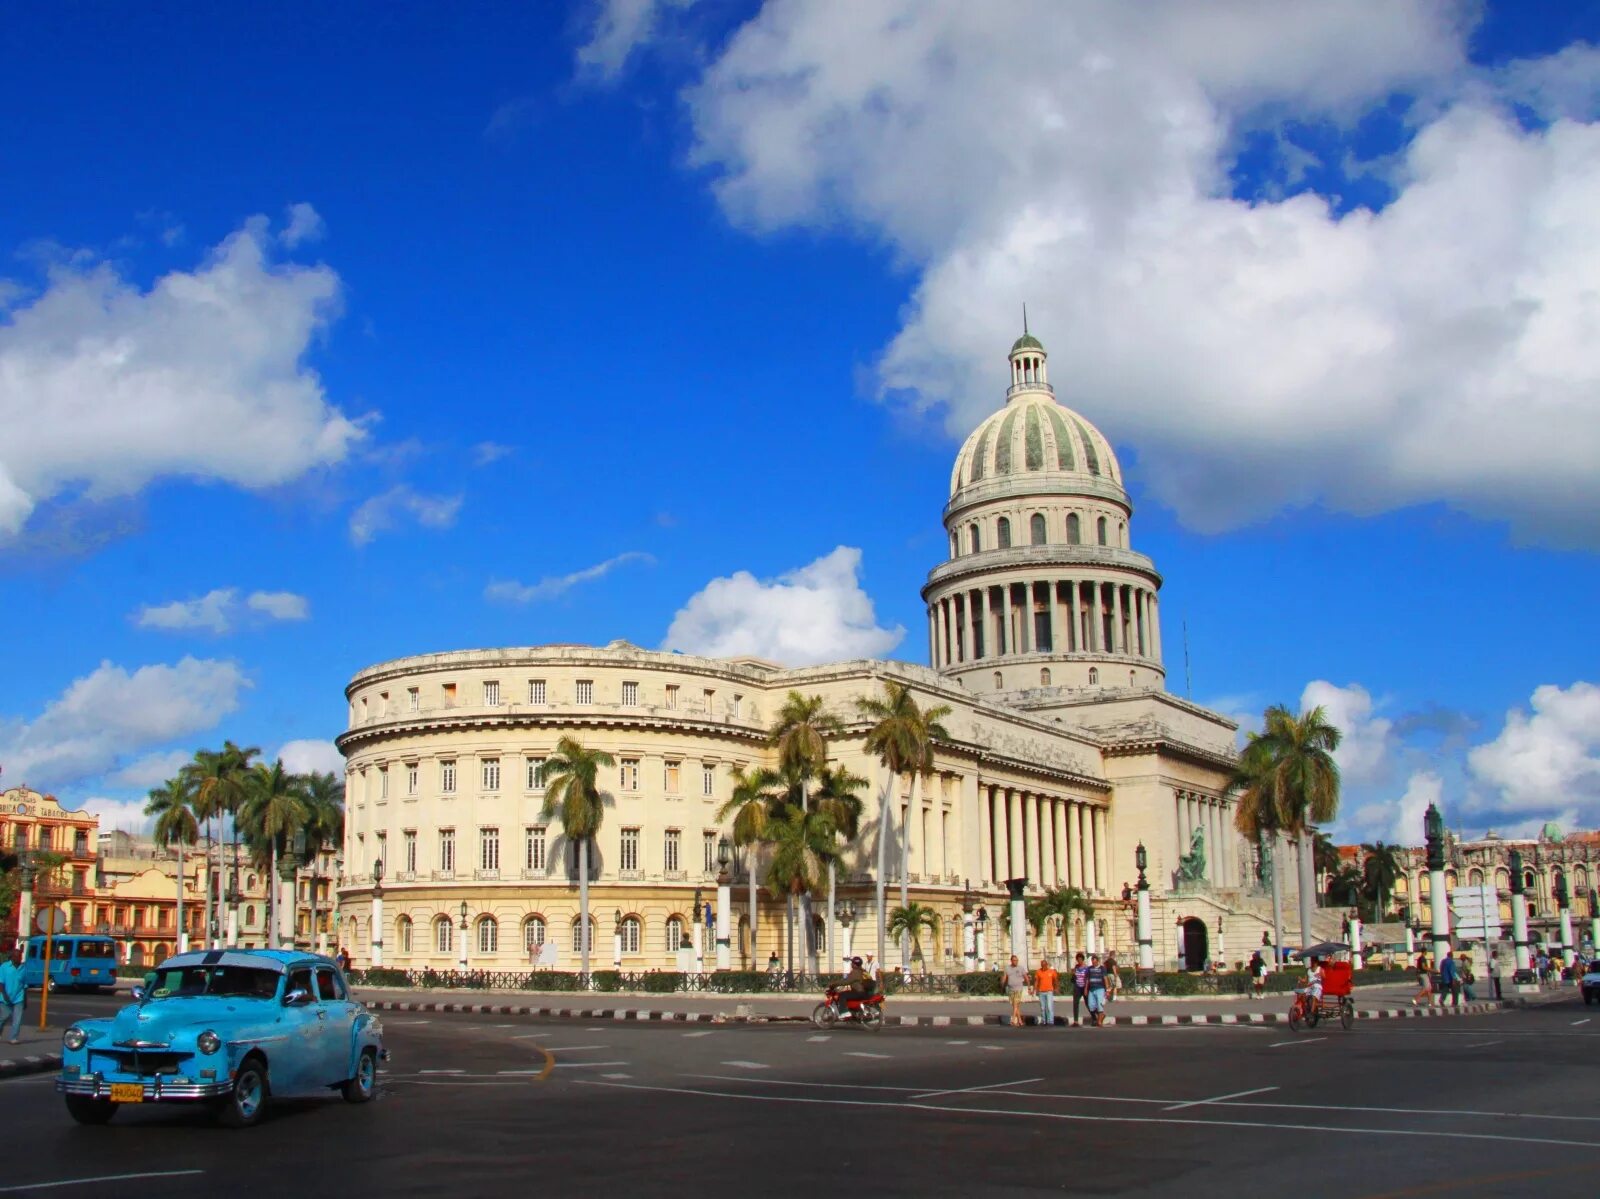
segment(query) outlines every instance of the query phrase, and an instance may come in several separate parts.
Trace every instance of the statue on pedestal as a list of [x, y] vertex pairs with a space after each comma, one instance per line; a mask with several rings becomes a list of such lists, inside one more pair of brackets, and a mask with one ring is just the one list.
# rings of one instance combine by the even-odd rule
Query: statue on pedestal
[[1206, 877], [1206, 860], [1203, 829], [1197, 827], [1192, 831], [1190, 853], [1180, 856], [1178, 878], [1180, 883], [1203, 882]]

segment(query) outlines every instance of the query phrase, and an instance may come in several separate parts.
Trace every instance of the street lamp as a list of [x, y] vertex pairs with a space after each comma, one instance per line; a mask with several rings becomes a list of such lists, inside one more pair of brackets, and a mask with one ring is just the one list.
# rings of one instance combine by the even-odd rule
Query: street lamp
[[620, 909], [616, 909], [614, 915], [613, 954], [614, 968], [620, 971], [622, 959], [622, 922], [623, 918]]
[[382, 880], [384, 873], [384, 862], [379, 858], [374, 861], [373, 868], [374, 885], [373, 890], [371, 927], [371, 962], [374, 968], [383, 966], [383, 935], [384, 921]]
[[835, 904], [834, 915], [842, 930], [842, 955], [847, 964], [853, 955], [853, 928], [856, 917], [856, 909], [853, 900], [846, 899]]
[[1558, 910], [1563, 962], [1569, 968], [1574, 965], [1576, 959], [1573, 942], [1573, 932], [1568, 885], [1565, 870], [1556, 876], [1553, 894]]
[[987, 969], [987, 949], [986, 932], [989, 919], [986, 908], [980, 905], [977, 909], [974, 923], [975, 933], [975, 952], [979, 971]]
[[229, 872], [226, 900], [229, 909], [228, 916], [228, 943], [230, 947], [236, 947], [238, 943], [239, 908], [243, 897], [240, 887], [240, 872], [235, 868]]
[[1138, 947], [1138, 967], [1140, 971], [1153, 971], [1153, 945], [1152, 940], [1150, 886], [1146, 873], [1148, 858], [1145, 846], [1141, 842], [1136, 845], [1135, 860], [1137, 872], [1136, 901], [1136, 936]]
[[460, 942], [458, 950], [458, 966], [460, 970], [465, 971], [468, 963], [468, 903], [463, 899], [459, 905], [459, 934]]
[[724, 834], [718, 838], [716, 849], [716, 860], [718, 865], [717, 884], [716, 939], [716, 967], [720, 972], [731, 968], [730, 926], [731, 918], [731, 882], [730, 865], [732, 858], [732, 845], [729, 837]]
[[701, 888], [697, 886], [694, 891], [692, 902], [692, 942], [696, 973], [704, 973], [704, 954], [705, 914], [702, 907], [703, 900]]

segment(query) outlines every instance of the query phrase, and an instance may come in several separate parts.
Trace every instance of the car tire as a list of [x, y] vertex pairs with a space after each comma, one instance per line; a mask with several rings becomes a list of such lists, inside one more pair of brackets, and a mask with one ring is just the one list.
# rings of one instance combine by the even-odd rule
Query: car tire
[[374, 1098], [376, 1090], [376, 1080], [378, 1064], [376, 1051], [370, 1048], [363, 1049], [358, 1060], [355, 1076], [341, 1084], [341, 1094], [346, 1101], [353, 1104], [367, 1103]]
[[118, 1105], [107, 1099], [94, 1098], [89, 1096], [68, 1094], [64, 1096], [66, 1107], [71, 1117], [79, 1124], [95, 1126], [107, 1124], [116, 1116]]
[[223, 1099], [217, 1111], [217, 1120], [225, 1126], [233, 1128], [247, 1128], [259, 1122], [266, 1108], [270, 1092], [269, 1078], [266, 1064], [258, 1057], [247, 1058], [235, 1076], [233, 1091]]

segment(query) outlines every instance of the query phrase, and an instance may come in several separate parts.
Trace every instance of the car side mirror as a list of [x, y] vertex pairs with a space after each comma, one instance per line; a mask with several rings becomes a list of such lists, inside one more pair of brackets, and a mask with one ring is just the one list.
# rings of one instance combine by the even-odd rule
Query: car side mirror
[[146, 992], [143, 986], [136, 985], [132, 989], [131, 993], [133, 999], [137, 1002], [141, 1002], [145, 999]]
[[285, 997], [285, 1006], [303, 1006], [308, 1005], [313, 1001], [309, 990], [302, 988], [297, 988], [289, 991]]

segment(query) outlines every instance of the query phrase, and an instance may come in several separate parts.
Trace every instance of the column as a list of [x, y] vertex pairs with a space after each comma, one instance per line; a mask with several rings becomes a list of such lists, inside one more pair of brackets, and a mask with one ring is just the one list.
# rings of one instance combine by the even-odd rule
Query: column
[[996, 642], [995, 651], [996, 656], [1001, 656], [1011, 652], [1010, 591], [1008, 585], [1001, 585], [998, 589], [1000, 593], [999, 613], [1000, 617], [999, 624], [1000, 629]]
[[1091, 581], [1089, 585], [1090, 602], [1088, 606], [1089, 646], [1090, 652], [1104, 652], [1104, 647], [1102, 643], [1104, 634], [1103, 622], [1101, 616], [1103, 597], [1101, 584], [1097, 581]]
[[1065, 652], [1069, 645], [1063, 640], [1064, 624], [1061, 617], [1060, 584], [1056, 579], [1049, 583], [1049, 622], [1051, 641], [1051, 652], [1057, 654]]
[[1072, 800], [1063, 801], [1062, 816], [1062, 837], [1064, 844], [1064, 869], [1067, 875], [1068, 886], [1081, 887], [1081, 876], [1077, 859], [1077, 830], [1075, 814], [1076, 805]]
[[1016, 616], [1017, 635], [1016, 644], [1018, 653], [1031, 653], [1033, 648], [1032, 615], [1033, 603], [1031, 582], [1024, 582], [1020, 585], [1023, 597], [1022, 605]]
[[1074, 579], [1068, 581], [1070, 609], [1071, 636], [1070, 647], [1074, 652], [1082, 652], [1084, 648], [1081, 585], [1080, 581]]
[[1113, 652], [1127, 653], [1125, 629], [1123, 622], [1124, 607], [1123, 602], [1123, 586], [1118, 584], [1113, 586], [1113, 599], [1112, 646]]
[[1021, 814], [1021, 795], [1015, 788], [1008, 788], [1006, 794], [1009, 855], [1007, 878], [1015, 878], [1026, 871], [1026, 865]]
[[1210, 880], [1213, 886], [1220, 886], [1222, 874], [1221, 867], [1222, 854], [1218, 805], [1216, 801], [1208, 798], [1205, 802], [1207, 817], [1207, 829], [1208, 869]]
[[1143, 588], [1133, 588], [1132, 593], [1134, 615], [1132, 623], [1134, 651], [1140, 657], [1146, 656], [1144, 592]]
[[979, 844], [979, 858], [977, 875], [980, 885], [990, 880], [992, 869], [992, 823], [989, 805], [990, 799], [987, 787], [980, 782], [977, 792], [977, 800], [978, 806], [976, 819]]
[[1040, 798], [1040, 835], [1042, 866], [1042, 884], [1047, 887], [1054, 887], [1058, 885], [1056, 847], [1054, 830], [1055, 820], [1055, 800], [1051, 797], [1046, 796]]
[[1092, 809], [1091, 818], [1094, 837], [1094, 869], [1096, 889], [1104, 892], [1109, 889], [1109, 864], [1107, 860], [1106, 811], [1105, 807], [1096, 807]]
[[1070, 859], [1067, 841], [1067, 820], [1068, 802], [1063, 799], [1056, 799], [1052, 805], [1053, 810], [1056, 875], [1058, 885], [1071, 885]]
[[987, 619], [987, 606], [985, 592], [981, 589], [975, 589], [970, 592], [969, 607], [971, 612], [969, 637], [972, 649], [972, 658], [977, 659], [993, 656], [994, 650], [985, 623]]
[[990, 881], [996, 885], [1009, 876], [1005, 804], [1004, 794], [1000, 788], [992, 786], [989, 789], [991, 808], [993, 863], [993, 876]]
[[1080, 887], [1087, 891], [1093, 888], [1090, 867], [1091, 859], [1088, 852], [1088, 844], [1090, 836], [1087, 805], [1081, 803], [1076, 806], [1076, 817], [1078, 841], [1077, 846], [1076, 863]]
[[1150, 630], [1152, 645], [1150, 657], [1154, 660], [1159, 662], [1162, 658], [1162, 649], [1160, 632], [1159, 609], [1159, 602], [1158, 595], [1154, 592], [1150, 592], [1148, 600], [1150, 619]]
[[1222, 871], [1222, 887], [1233, 887], [1238, 885], [1238, 874], [1236, 866], [1237, 844], [1231, 803], [1225, 797], [1220, 803], [1219, 811], [1221, 826], [1219, 837], [1220, 845], [1219, 861]]

